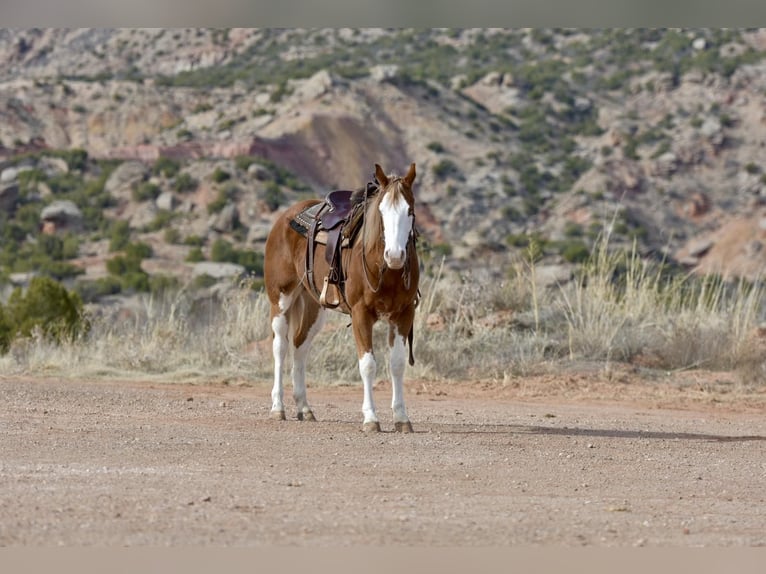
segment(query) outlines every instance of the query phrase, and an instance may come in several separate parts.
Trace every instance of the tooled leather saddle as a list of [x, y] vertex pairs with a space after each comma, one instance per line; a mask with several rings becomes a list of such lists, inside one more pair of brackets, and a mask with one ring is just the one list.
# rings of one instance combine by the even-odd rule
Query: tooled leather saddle
[[[319, 302], [323, 307], [332, 308], [338, 307], [344, 299], [344, 273], [341, 254], [343, 248], [350, 247], [361, 226], [363, 213], [363, 203], [365, 198], [374, 195], [378, 189], [377, 183], [370, 182], [362, 189], [354, 191], [348, 190], [336, 190], [328, 193], [323, 201], [309, 207], [298, 214], [290, 221], [291, 227], [307, 239], [306, 272], [308, 282]], [[319, 292], [314, 281], [314, 259], [317, 244], [325, 246], [324, 257], [329, 267], [328, 274], [324, 277], [322, 290]], [[330, 291], [334, 291], [334, 298], [330, 298]]]

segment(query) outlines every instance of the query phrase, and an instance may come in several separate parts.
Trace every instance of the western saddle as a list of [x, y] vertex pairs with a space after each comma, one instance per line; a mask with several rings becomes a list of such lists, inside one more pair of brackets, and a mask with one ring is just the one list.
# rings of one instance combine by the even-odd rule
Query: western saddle
[[[307, 239], [306, 272], [309, 284], [320, 304], [327, 308], [337, 308], [344, 300], [344, 276], [341, 253], [342, 249], [350, 246], [361, 227], [365, 199], [370, 197], [378, 191], [378, 184], [370, 182], [363, 188], [355, 191], [347, 190], [336, 190], [327, 194], [324, 201], [311, 206], [298, 214], [290, 223], [291, 227]], [[314, 259], [317, 244], [325, 245], [324, 256], [329, 268], [328, 274], [324, 278], [321, 293], [317, 290], [314, 280]], [[334, 298], [329, 296], [329, 291], [334, 291]]]

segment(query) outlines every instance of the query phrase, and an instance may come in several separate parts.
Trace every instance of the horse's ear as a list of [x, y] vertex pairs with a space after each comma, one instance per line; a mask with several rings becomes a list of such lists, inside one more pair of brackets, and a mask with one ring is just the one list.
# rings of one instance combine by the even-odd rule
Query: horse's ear
[[404, 178], [404, 179], [408, 186], [411, 186], [415, 178], [416, 174], [416, 164], [412, 162], [407, 173]]
[[385, 174], [382, 167], [376, 163], [375, 166], [375, 174], [376, 178], [380, 185], [384, 187], [388, 185], [388, 178]]

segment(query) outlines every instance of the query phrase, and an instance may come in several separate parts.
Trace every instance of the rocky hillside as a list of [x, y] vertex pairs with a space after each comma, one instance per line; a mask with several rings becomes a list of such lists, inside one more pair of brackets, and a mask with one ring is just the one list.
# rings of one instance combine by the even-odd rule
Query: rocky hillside
[[692, 271], [755, 278], [766, 266], [766, 167], [763, 162], [766, 131], [766, 30], [386, 30], [379, 29], [240, 30], [0, 30], [0, 284], [24, 283], [31, 273], [46, 273], [74, 283], [89, 298], [134, 290], [160, 289], [171, 284], [211, 285], [217, 278], [247, 270], [259, 277], [264, 240], [275, 215], [289, 202], [340, 187], [358, 187], [370, 178], [375, 161], [394, 172], [417, 162], [418, 217], [425, 257], [446, 255], [449, 269], [506, 276], [513, 256], [535, 239], [551, 277], [565, 280], [601, 234], [609, 232], [613, 246], [636, 244], [645, 257], [665, 258]]

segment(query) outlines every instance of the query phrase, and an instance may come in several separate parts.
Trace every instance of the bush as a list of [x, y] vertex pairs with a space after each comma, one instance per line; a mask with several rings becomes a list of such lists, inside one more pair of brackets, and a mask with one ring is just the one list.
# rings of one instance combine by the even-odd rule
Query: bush
[[179, 287], [179, 282], [178, 278], [172, 276], [161, 274], [150, 276], [149, 279], [149, 291], [154, 295], [161, 296], [178, 291]]
[[166, 243], [171, 244], [179, 244], [181, 241], [181, 235], [179, 230], [175, 228], [169, 227], [164, 232], [163, 236]]
[[123, 219], [115, 222], [111, 229], [110, 238], [109, 251], [112, 252], [120, 251], [128, 245], [130, 241], [130, 230], [129, 223]]
[[177, 176], [173, 185], [174, 189], [179, 193], [188, 193], [193, 191], [197, 189], [198, 185], [198, 181], [188, 173], [184, 172], [185, 173], [181, 173]]
[[0, 347], [4, 338], [9, 342], [18, 336], [27, 337], [39, 329], [44, 335], [58, 342], [71, 339], [87, 332], [89, 328], [89, 323], [83, 314], [82, 300], [76, 293], [70, 292], [55, 280], [45, 277], [35, 277], [31, 281], [25, 294], [21, 288], [16, 288], [11, 295], [3, 318], [0, 318]]
[[134, 186], [131, 194], [134, 201], [147, 201], [156, 199], [162, 191], [160, 187], [153, 183], [149, 182], [142, 182], [139, 184]]
[[151, 247], [147, 244], [140, 242], [128, 244], [125, 248], [125, 254], [116, 256], [106, 262], [106, 270], [113, 276], [119, 280], [121, 286], [121, 290], [129, 290], [146, 292], [150, 290], [150, 283], [148, 274], [141, 267], [141, 262], [144, 258], [151, 257], [152, 253]]
[[163, 157], [159, 157], [155, 162], [152, 168], [152, 172], [156, 175], [161, 175], [167, 178], [172, 178], [179, 172], [180, 168], [179, 162], [171, 158]]
[[444, 146], [439, 142], [437, 141], [432, 141], [427, 145], [427, 149], [428, 149], [436, 153], [443, 153], [445, 150]]
[[142, 242], [137, 242], [126, 245], [125, 252], [127, 257], [140, 260], [141, 259], [148, 258], [153, 255], [153, 251], [150, 245]]
[[216, 198], [207, 205], [207, 210], [209, 214], [220, 213], [236, 192], [236, 186], [230, 186], [225, 188], [220, 189]]
[[81, 170], [85, 168], [88, 160], [88, 154], [86, 150], [74, 148], [76, 149], [64, 150], [58, 150], [51, 152], [46, 154], [63, 159], [67, 164], [67, 165], [70, 170]]
[[264, 200], [270, 210], [275, 211], [279, 206], [285, 202], [286, 198], [280, 186], [274, 182], [270, 182], [267, 186], [264, 195]]
[[78, 294], [84, 302], [88, 303], [96, 301], [102, 297], [110, 295], [115, 295], [120, 293], [122, 289], [121, 279], [112, 275], [105, 277], [90, 281], [82, 281], [77, 283], [76, 288]]
[[235, 159], [235, 165], [238, 170], [245, 171], [249, 168], [251, 164], [255, 162], [255, 158], [248, 156], [237, 156]]
[[204, 254], [199, 246], [195, 246], [189, 251], [185, 260], [187, 262], [194, 263], [206, 260], [205, 259]]
[[561, 254], [565, 261], [572, 263], [581, 263], [587, 261], [590, 256], [590, 251], [584, 243], [580, 241], [571, 241], [563, 247]]
[[183, 243], [185, 245], [196, 247], [202, 247], [205, 243], [205, 239], [197, 235], [190, 235], [184, 238]]
[[258, 275], [263, 275], [263, 254], [249, 250], [238, 250], [230, 243], [223, 239], [217, 239], [211, 247], [211, 260], [215, 262], [230, 262], [242, 265], [250, 273]]
[[432, 171], [436, 178], [440, 180], [446, 179], [448, 177], [460, 178], [461, 173], [457, 165], [452, 161], [448, 159], [443, 159], [432, 167]]
[[179, 214], [173, 212], [168, 210], [158, 210], [151, 222], [144, 227], [145, 231], [152, 232], [167, 228], [170, 224]]
[[232, 175], [228, 171], [224, 170], [219, 167], [216, 167], [211, 177], [215, 183], [221, 183], [230, 179]]

